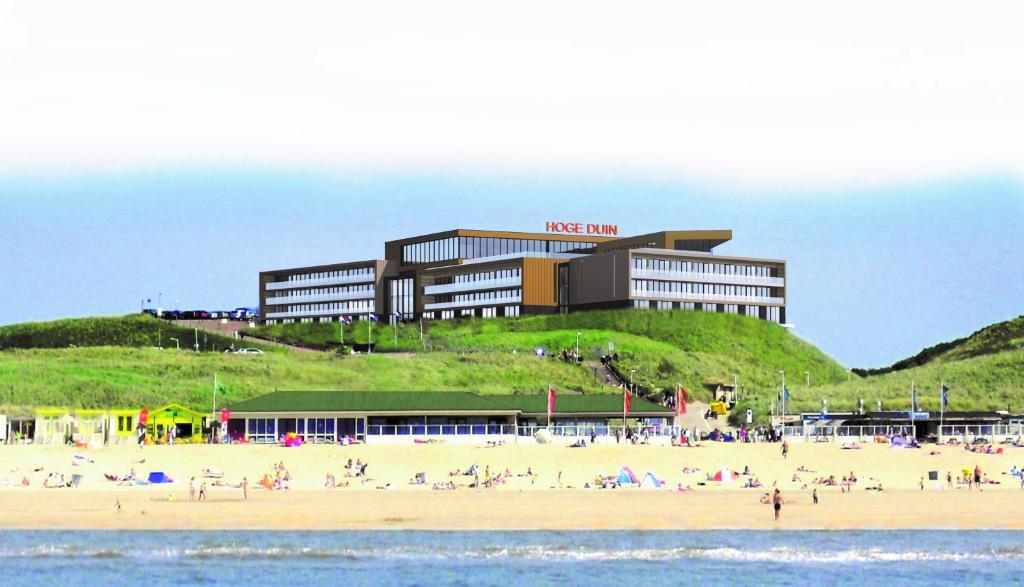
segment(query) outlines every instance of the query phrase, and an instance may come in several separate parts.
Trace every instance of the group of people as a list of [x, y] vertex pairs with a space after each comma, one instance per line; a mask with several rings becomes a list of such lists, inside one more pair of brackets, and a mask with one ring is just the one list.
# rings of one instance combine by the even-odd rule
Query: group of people
[[272, 471], [269, 473], [265, 473], [259, 484], [261, 486], [269, 490], [281, 490], [290, 489], [290, 484], [293, 480], [293, 476], [282, 461], [272, 464]]

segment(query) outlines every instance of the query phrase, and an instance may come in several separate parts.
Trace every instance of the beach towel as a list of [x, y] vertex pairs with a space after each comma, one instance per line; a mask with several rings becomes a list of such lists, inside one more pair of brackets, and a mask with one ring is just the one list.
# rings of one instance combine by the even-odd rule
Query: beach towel
[[150, 472], [148, 478], [148, 482], [152, 484], [168, 483], [172, 483], [174, 481], [168, 476], [162, 472]]

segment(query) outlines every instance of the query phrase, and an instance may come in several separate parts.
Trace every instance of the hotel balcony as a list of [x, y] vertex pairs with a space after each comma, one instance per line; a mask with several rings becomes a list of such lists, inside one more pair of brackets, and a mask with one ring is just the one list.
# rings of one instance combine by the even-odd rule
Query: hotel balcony
[[456, 302], [434, 303], [428, 303], [423, 306], [426, 311], [469, 308], [474, 307], [504, 305], [521, 303], [522, 297], [518, 295], [516, 296], [507, 296], [489, 299], [473, 300], [469, 300]]
[[634, 269], [631, 276], [636, 279], [648, 279], [664, 281], [675, 281], [722, 284], [779, 287], [785, 287], [785, 279], [776, 277], [764, 277], [724, 274], [691, 272], [647, 270], [640, 270]]
[[266, 284], [266, 290], [269, 291], [337, 285], [375, 282], [375, 274], [366, 274], [332, 277], [331, 278], [270, 282]]
[[424, 289], [424, 295], [437, 295], [462, 292], [515, 287], [521, 286], [522, 282], [520, 277], [495, 279], [426, 286]]

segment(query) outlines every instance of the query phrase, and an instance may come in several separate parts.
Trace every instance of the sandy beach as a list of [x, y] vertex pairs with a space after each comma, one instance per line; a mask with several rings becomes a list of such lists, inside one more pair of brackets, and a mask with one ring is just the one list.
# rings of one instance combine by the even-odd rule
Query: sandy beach
[[[872, 444], [860, 450], [844, 450], [833, 444], [793, 444], [786, 460], [777, 444], [746, 445], [709, 443], [697, 448], [605, 444], [583, 448], [532, 444], [491, 447], [454, 444], [398, 446], [306, 446], [300, 447], [179, 445], [93, 449], [29, 446], [0, 446], [0, 528], [52, 529], [715, 529], [1024, 528], [1024, 493], [1019, 478], [1007, 474], [1011, 467], [1024, 465], [1024, 449], [1006, 448], [1003, 455], [972, 454], [957, 446], [898, 449]], [[641, 477], [649, 471], [666, 482], [663, 489], [584, 489], [599, 474], [615, 474], [625, 465]], [[969, 491], [965, 486], [947, 487], [945, 475], [977, 466], [994, 482]], [[103, 475], [125, 476], [134, 468], [138, 478], [158, 470], [172, 477], [175, 483], [143, 486], [122, 486]], [[742, 488], [748, 476], [724, 484], [706, 479], [724, 466], [739, 472], [748, 467], [764, 488]], [[505, 483], [489, 488], [469, 488], [475, 477], [448, 474], [477, 464], [480, 478], [511, 472]], [[285, 490], [266, 490], [257, 483], [282, 460], [291, 478]], [[773, 521], [771, 506], [760, 503], [760, 497], [777, 483], [786, 501], [780, 522]], [[79, 488], [43, 488], [44, 481], [50, 473], [82, 475]], [[838, 479], [853, 472], [859, 480], [848, 494], [839, 487], [814, 484], [813, 479], [834, 475]], [[209, 498], [204, 502], [189, 501], [189, 479], [196, 475], [196, 488], [206, 482]], [[347, 460], [367, 462], [366, 479], [344, 476]], [[204, 467], [223, 472], [222, 487], [200, 474]], [[456, 490], [433, 491], [433, 483], [453, 481]], [[323, 488], [328, 472], [346, 487]], [[236, 486], [245, 476], [249, 481], [248, 501]], [[419, 472], [426, 473], [427, 485], [411, 485], [410, 481]], [[939, 471], [940, 482], [927, 481], [928, 471]], [[693, 492], [677, 492], [678, 484], [691, 487]], [[866, 490], [881, 483], [883, 492]], [[820, 503], [811, 502], [816, 487]]]

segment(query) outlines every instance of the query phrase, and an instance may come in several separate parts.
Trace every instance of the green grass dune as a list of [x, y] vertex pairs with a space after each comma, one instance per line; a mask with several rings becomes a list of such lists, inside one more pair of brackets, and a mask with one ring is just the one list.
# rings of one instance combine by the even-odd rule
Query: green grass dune
[[[603, 353], [618, 353], [620, 369], [651, 389], [669, 389], [681, 382], [695, 399], [709, 400], [708, 383], [740, 381], [744, 392], [737, 414], [749, 407], [764, 422], [779, 391], [780, 370], [785, 370], [791, 393], [789, 411], [817, 411], [826, 397], [831, 411], [853, 409], [860, 398], [872, 409], [880, 399], [887, 410], [909, 407], [911, 385], [916, 384], [923, 409], [937, 409], [939, 381], [952, 388], [951, 409], [1024, 409], [1024, 317], [987, 327], [968, 337], [927, 349], [928, 360], [868, 377], [855, 376], [820, 350], [777, 325], [739, 316], [693, 312], [598, 311], [563, 315], [425, 322], [422, 338], [419, 323], [368, 326], [364, 321], [344, 328], [345, 343], [365, 342], [371, 335], [379, 351], [372, 355], [339, 355], [335, 351], [340, 334], [339, 324], [294, 324], [251, 329], [250, 334], [302, 346], [332, 349], [321, 353], [297, 352], [267, 345], [265, 355], [226, 355], [220, 352], [231, 339], [200, 333], [202, 354], [167, 349], [171, 335], [189, 347], [195, 332], [145, 316], [80, 319], [0, 327], [0, 404], [24, 406], [61, 405], [88, 407], [155, 405], [175, 400], [200, 409], [210, 408], [213, 373], [228, 388], [221, 401], [242, 400], [277, 389], [417, 390], [540, 393], [551, 383], [564, 392], [613, 393], [591, 370]], [[531, 351], [542, 345], [552, 355], [575, 346], [577, 334], [587, 365], [570, 365], [552, 357], [536, 358]]]

